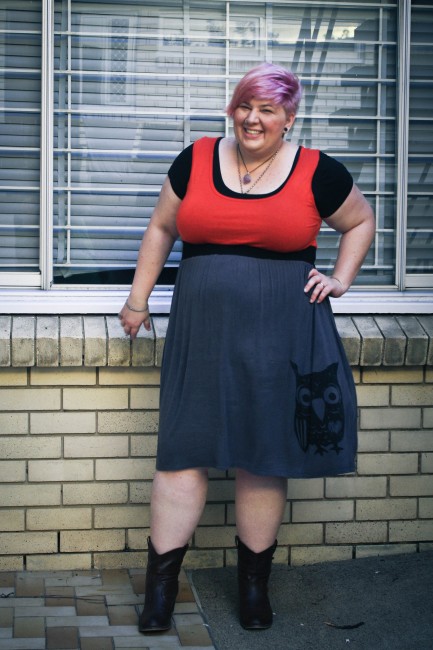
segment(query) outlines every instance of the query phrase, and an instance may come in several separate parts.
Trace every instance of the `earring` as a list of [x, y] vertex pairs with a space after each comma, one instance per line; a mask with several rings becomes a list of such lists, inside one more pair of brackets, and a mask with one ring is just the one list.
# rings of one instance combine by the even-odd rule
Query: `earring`
[[284, 129], [283, 129], [285, 133], [288, 132], [288, 127], [284, 127]]

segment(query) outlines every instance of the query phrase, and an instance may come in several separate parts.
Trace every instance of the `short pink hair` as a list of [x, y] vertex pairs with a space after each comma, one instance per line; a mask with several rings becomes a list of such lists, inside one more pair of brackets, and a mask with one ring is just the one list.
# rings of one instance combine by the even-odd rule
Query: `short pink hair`
[[239, 105], [252, 99], [253, 97], [257, 99], [269, 99], [284, 108], [287, 116], [291, 115], [295, 115], [298, 109], [302, 94], [302, 89], [298, 77], [289, 70], [281, 66], [270, 63], [263, 63], [247, 72], [244, 77], [240, 80], [235, 88], [232, 98], [226, 109], [227, 113], [231, 118]]

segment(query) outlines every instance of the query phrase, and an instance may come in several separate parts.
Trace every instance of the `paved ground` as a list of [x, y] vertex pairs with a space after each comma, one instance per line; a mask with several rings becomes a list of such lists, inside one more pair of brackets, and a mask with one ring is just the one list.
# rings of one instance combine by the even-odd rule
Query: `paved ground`
[[275, 614], [273, 627], [265, 631], [245, 631], [239, 625], [237, 619], [236, 570], [232, 568], [193, 571], [191, 575], [192, 584], [209, 627], [216, 650], [338, 650], [342, 648], [357, 650], [433, 650], [433, 550], [422, 553], [360, 559], [291, 568], [280, 565], [274, 566], [270, 586], [271, 600]]
[[188, 581], [183, 570], [180, 579], [180, 589], [173, 619], [174, 624], [171, 630], [164, 634], [142, 635], [137, 629], [138, 617], [143, 601], [145, 573], [141, 568], [136, 570], [31, 572], [0, 572], [0, 650], [118, 650], [129, 650], [140, 648], [144, 650], [180, 649], [187, 650], [212, 650], [213, 645], [198, 609]]

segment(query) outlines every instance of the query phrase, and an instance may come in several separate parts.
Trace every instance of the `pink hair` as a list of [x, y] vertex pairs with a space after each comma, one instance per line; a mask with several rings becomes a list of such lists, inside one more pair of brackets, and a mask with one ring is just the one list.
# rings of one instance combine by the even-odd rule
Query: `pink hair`
[[226, 109], [227, 114], [232, 117], [237, 107], [244, 102], [246, 102], [253, 98], [260, 99], [269, 99], [284, 108], [287, 116], [297, 112], [302, 94], [302, 89], [298, 78], [295, 74], [283, 67], [269, 63], [263, 63], [249, 70], [236, 86], [231, 100]]

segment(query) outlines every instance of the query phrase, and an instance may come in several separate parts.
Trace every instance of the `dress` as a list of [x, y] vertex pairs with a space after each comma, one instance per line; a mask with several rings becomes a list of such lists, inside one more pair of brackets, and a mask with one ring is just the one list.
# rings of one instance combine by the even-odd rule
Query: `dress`
[[[303, 289], [312, 266], [310, 256], [321, 221], [317, 213], [315, 231], [308, 228], [292, 252], [287, 245], [264, 247], [257, 241], [240, 240], [229, 244], [214, 231], [226, 199], [218, 195], [213, 182], [213, 162], [215, 140], [196, 143], [188, 191], [178, 218], [179, 231], [184, 241], [184, 255], [178, 272], [164, 351], [161, 376], [160, 423], [156, 468], [168, 471], [197, 467], [242, 468], [254, 474], [301, 478], [338, 475], [354, 471], [357, 443], [356, 393], [352, 376], [335, 324], [329, 301], [311, 304]], [[284, 189], [286, 202], [297, 182], [296, 197], [304, 185], [303, 201], [310, 201], [311, 177], [318, 159], [306, 149]], [[202, 218], [197, 228], [188, 228], [188, 193], [196, 194], [202, 192]], [[248, 217], [268, 206], [271, 211], [283, 194], [271, 203], [267, 197], [249, 202]], [[242, 200], [241, 196], [227, 202], [227, 211]], [[210, 236], [201, 230], [201, 223], [210, 222]], [[262, 237], [269, 241], [269, 220]], [[309, 205], [308, 212], [313, 220], [315, 206]]]

